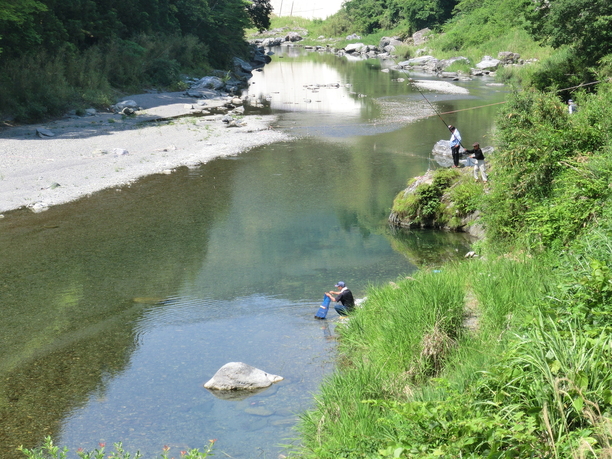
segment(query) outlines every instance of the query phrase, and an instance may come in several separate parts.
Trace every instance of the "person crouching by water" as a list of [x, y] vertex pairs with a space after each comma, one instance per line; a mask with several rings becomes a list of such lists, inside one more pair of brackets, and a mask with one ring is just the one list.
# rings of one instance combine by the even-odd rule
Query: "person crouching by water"
[[469, 154], [471, 158], [475, 159], [476, 163], [474, 166], [474, 177], [475, 181], [478, 181], [478, 169], [480, 172], [483, 182], [487, 182], [488, 178], [486, 174], [485, 165], [485, 158], [481, 148], [478, 142], [473, 144], [473, 149], [464, 151]]
[[351, 291], [347, 288], [345, 282], [340, 281], [334, 286], [341, 289], [338, 291], [332, 291], [324, 293], [332, 300], [340, 304], [333, 307], [340, 316], [346, 316], [353, 312], [355, 304], [353, 295]]
[[461, 144], [461, 136], [458, 130], [453, 125], [449, 125], [448, 128], [451, 133], [450, 143], [453, 162], [453, 167], [455, 168], [459, 167], [459, 163], [460, 155], [459, 151]]

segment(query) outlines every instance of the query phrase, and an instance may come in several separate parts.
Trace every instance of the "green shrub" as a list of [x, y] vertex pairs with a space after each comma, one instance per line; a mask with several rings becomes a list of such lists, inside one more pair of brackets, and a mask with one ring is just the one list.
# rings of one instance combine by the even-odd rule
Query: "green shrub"
[[484, 198], [485, 220], [490, 236], [497, 240], [523, 244], [533, 249], [566, 244], [582, 230], [589, 220], [597, 218], [603, 201], [610, 195], [609, 183], [612, 177], [612, 164], [609, 153], [610, 105], [612, 98], [607, 84], [599, 88], [600, 96], [582, 96], [580, 112], [569, 117], [566, 105], [561, 102], [556, 94], [531, 91], [514, 94], [503, 108], [498, 119], [498, 151], [492, 158], [492, 191]]
[[478, 208], [484, 194], [482, 185], [474, 182], [471, 176], [465, 177], [449, 190], [448, 194], [450, 201], [452, 201], [457, 212], [464, 216], [476, 211]]
[[12, 116], [19, 122], [31, 122], [63, 114], [71, 108], [95, 107], [105, 108], [115, 102], [117, 90], [124, 92], [136, 92], [150, 85], [173, 89], [180, 88], [180, 71], [202, 73], [209, 69], [207, 59], [208, 47], [193, 36], [179, 37], [149, 36], [140, 34], [132, 40], [114, 40], [109, 43], [93, 46], [81, 51], [70, 45], [66, 45], [52, 54], [42, 50], [17, 58], [0, 60], [0, 112], [5, 116]]
[[[101, 443], [95, 450], [87, 451], [80, 449], [76, 451], [76, 455], [82, 459], [138, 459], [143, 457], [140, 452], [132, 453], [126, 452], [121, 443], [114, 443], [114, 450], [107, 451], [105, 443]], [[61, 448], [55, 445], [50, 436], [47, 436], [42, 446], [38, 448], [29, 449], [22, 446], [18, 448], [27, 459], [67, 459], [69, 452], [67, 447]], [[184, 459], [204, 459], [212, 455], [212, 449], [216, 440], [211, 440], [202, 452], [198, 449], [185, 450], [180, 452], [180, 457]], [[160, 459], [168, 459], [168, 454], [170, 447], [164, 445], [163, 452], [157, 457]]]
[[148, 63], [145, 73], [152, 84], [164, 87], [168, 87], [180, 80], [180, 68], [178, 62], [175, 60], [164, 58], [158, 58]]

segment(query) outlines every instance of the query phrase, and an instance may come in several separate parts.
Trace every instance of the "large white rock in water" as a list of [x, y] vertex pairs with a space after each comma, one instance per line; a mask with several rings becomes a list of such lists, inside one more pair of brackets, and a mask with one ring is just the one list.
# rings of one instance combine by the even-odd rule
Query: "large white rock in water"
[[267, 373], [261, 370], [241, 362], [230, 362], [221, 367], [209, 381], [204, 384], [204, 388], [218, 390], [248, 390], [264, 388], [284, 379], [283, 377]]

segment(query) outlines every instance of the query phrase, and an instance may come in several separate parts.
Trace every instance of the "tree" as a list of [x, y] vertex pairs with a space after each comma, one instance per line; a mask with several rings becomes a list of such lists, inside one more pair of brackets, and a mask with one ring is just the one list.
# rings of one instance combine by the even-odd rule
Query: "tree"
[[259, 32], [266, 30], [270, 27], [270, 16], [272, 12], [273, 8], [269, 0], [253, 0], [247, 7], [248, 13], [253, 23]]
[[[0, 45], [3, 45], [3, 38], [15, 30], [23, 30], [25, 36], [29, 36], [32, 42], [40, 42], [40, 37], [34, 32], [33, 25], [33, 18], [34, 14], [43, 11], [47, 9], [45, 5], [36, 0], [0, 0]], [[0, 46], [0, 55], [3, 49]]]
[[541, 4], [538, 11], [533, 34], [537, 37], [549, 43], [556, 48], [566, 45], [572, 46], [582, 58], [584, 63], [589, 65], [594, 64], [604, 56], [612, 53], [612, 3], [608, 0], [540, 0]]
[[442, 24], [446, 21], [451, 18], [453, 10], [457, 2], [456, 0], [414, 0], [402, 2], [402, 9], [403, 15], [407, 20], [411, 27], [414, 31], [429, 27], [434, 27]]
[[42, 11], [46, 9], [45, 5], [35, 0], [0, 0], [0, 22], [6, 22], [23, 23], [33, 12]]

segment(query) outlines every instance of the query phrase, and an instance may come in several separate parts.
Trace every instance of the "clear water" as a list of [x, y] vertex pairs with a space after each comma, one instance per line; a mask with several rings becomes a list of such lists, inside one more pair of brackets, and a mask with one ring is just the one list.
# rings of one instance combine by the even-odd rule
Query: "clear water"
[[[166, 444], [175, 458], [185, 449], [204, 446], [216, 438], [216, 456], [275, 458], [295, 436], [294, 428], [298, 414], [311, 406], [322, 379], [333, 371], [337, 316], [332, 310], [324, 323], [312, 319], [325, 292], [341, 279], [361, 298], [369, 285], [391, 281], [414, 271], [422, 263], [432, 266], [469, 251], [469, 240], [462, 235], [423, 231], [396, 232], [385, 223], [394, 197], [410, 179], [428, 169], [432, 144], [449, 136], [440, 119], [434, 116], [428, 103], [395, 75], [384, 73], [376, 61], [353, 62], [327, 55], [293, 53], [278, 57], [252, 80], [251, 96], [267, 98], [280, 117], [276, 128], [290, 131], [297, 140], [251, 150], [236, 157], [215, 160], [199, 168], [146, 178], [129, 187], [98, 193], [90, 197], [37, 214], [19, 210], [0, 219], [0, 306], [2, 313], [0, 340], [0, 448], [2, 458], [18, 458], [17, 446], [36, 447], [46, 435], [74, 450], [122, 441], [125, 448], [155, 456]], [[285, 378], [282, 382], [243, 400], [222, 400], [202, 387], [221, 365], [231, 361], [241, 361]], [[469, 97], [424, 93], [441, 113], [501, 101], [504, 93], [482, 81], [459, 83], [470, 89]], [[465, 140], [486, 143], [496, 106], [445, 115], [445, 122], [458, 125]]]

